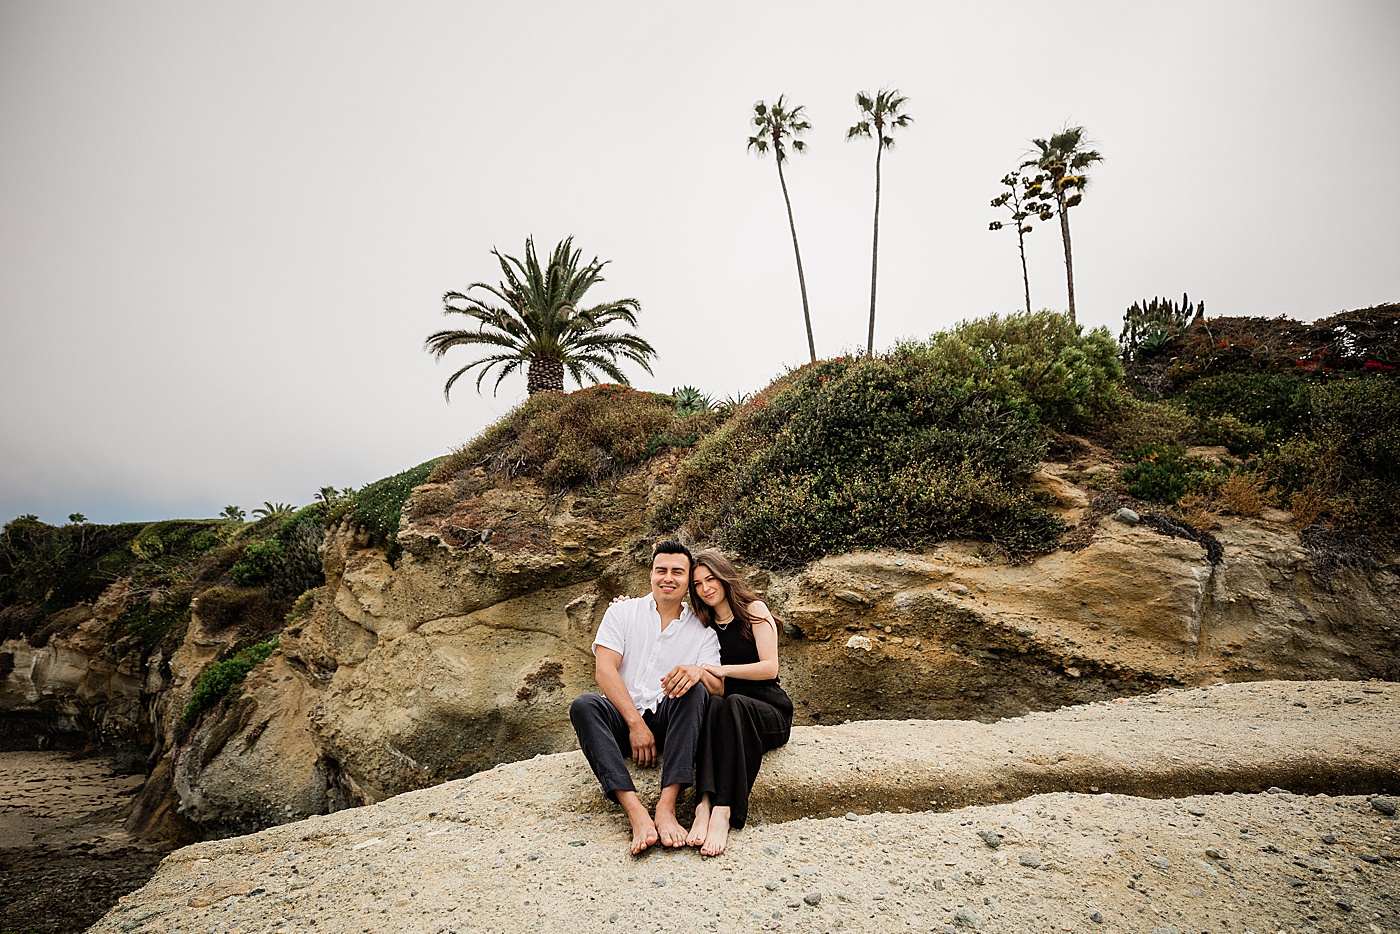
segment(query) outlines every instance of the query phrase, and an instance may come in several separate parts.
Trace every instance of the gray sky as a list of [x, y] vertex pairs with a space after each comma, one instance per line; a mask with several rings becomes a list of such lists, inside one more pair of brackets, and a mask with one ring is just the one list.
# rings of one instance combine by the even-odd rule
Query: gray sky
[[[868, 305], [874, 143], [844, 141], [856, 91], [898, 86], [915, 121], [884, 161], [877, 348], [1022, 304], [1014, 234], [987, 230], [999, 181], [1038, 136], [1082, 124], [1105, 157], [1072, 220], [1079, 320], [1119, 330], [1125, 306], [1156, 294], [1204, 299], [1211, 314], [1313, 317], [1400, 299], [1400, 2], [1044, 2], [819, 4], [813, 3], [121, 3], [0, 0], [0, 521], [31, 511], [52, 522], [78, 510], [96, 522], [216, 514], [226, 503], [309, 502], [320, 485], [359, 486], [451, 450], [524, 398], [524, 376], [508, 380], [495, 398], [462, 382], [447, 405], [441, 384], [472, 352], [462, 349], [435, 365], [421, 343], [444, 323], [440, 294], [498, 274], [490, 248], [519, 255], [532, 232], [542, 252], [570, 233], [586, 255], [612, 260], [596, 298], [638, 297], [642, 334], [659, 349], [654, 376], [629, 368], [637, 387], [664, 392], [688, 383], [719, 396], [756, 389], [807, 356], [793, 258], [773, 161], [745, 152], [752, 103], [784, 93], [807, 106], [814, 127], [788, 173], [821, 356], [863, 345]], [[1066, 307], [1059, 234], [1048, 225], [1028, 237], [1035, 307]]]

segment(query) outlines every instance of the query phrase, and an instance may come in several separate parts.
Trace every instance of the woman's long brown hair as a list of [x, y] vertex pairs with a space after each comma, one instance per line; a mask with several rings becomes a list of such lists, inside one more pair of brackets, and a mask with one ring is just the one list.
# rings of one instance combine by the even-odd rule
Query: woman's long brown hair
[[[750, 643], [755, 642], [752, 629], [755, 618], [749, 611], [749, 606], [760, 599], [758, 594], [740, 575], [730, 560], [721, 553], [714, 550], [704, 550], [694, 556], [693, 568], [703, 566], [721, 583], [726, 597], [744, 636]], [[704, 626], [713, 628], [715, 624], [715, 611], [699, 597], [694, 583], [692, 570], [692, 579], [689, 589], [691, 607]], [[774, 616], [780, 635], [781, 622]]]

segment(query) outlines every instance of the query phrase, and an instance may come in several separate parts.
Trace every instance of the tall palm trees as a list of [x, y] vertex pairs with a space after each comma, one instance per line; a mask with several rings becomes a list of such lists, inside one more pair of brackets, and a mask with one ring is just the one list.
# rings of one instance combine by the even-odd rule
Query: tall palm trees
[[859, 92], [855, 100], [863, 118], [847, 131], [847, 141], [859, 137], [877, 139], [877, 152], [875, 166], [875, 200], [872, 245], [871, 296], [867, 348], [867, 356], [872, 356], [875, 323], [880, 193], [881, 187], [881, 158], [883, 151], [894, 145], [893, 130], [907, 126], [913, 118], [900, 112], [907, 99], [896, 90], [880, 90], [873, 98], [866, 92]]
[[[1033, 166], [1045, 173], [1050, 190], [1047, 196], [1054, 199], [1060, 222], [1065, 259], [1070, 323], [1076, 322], [1071, 243], [1068, 210], [1080, 204], [1089, 180], [1084, 170], [1104, 159], [1098, 151], [1088, 148], [1092, 144], [1084, 138], [1084, 127], [1067, 127], [1048, 139], [1036, 139], [1032, 141], [1035, 148], [1025, 166]], [[1045, 197], [1036, 191], [1036, 197]]]
[[798, 152], [805, 151], [805, 143], [796, 138], [811, 127], [804, 114], [804, 106], [798, 105], [789, 109], [783, 94], [773, 105], [760, 101], [754, 105], [753, 124], [757, 132], [748, 139], [748, 147], [762, 154], [773, 148], [780, 183], [786, 206], [795, 255], [811, 362], [816, 362], [815, 346], [804, 273], [789, 194], [786, 186], [783, 165], [786, 160], [786, 141], [790, 140], [793, 149]]
[[[580, 266], [581, 251], [573, 249], [571, 236], [557, 244], [545, 267], [540, 265], [532, 238], [527, 239], [524, 262], [493, 249], [505, 279], [496, 286], [481, 282], [471, 284], [464, 292], [448, 292], [443, 296], [445, 314], [463, 314], [477, 322], [473, 330], [441, 330], [427, 337], [426, 347], [438, 360], [454, 346], [477, 345], [501, 348], [456, 370], [444, 385], [446, 397], [457, 379], [478, 366], [477, 389], [491, 368], [501, 366], [493, 392], [505, 377], [525, 366], [529, 395], [547, 391], [563, 391], [565, 370], [581, 386], [586, 378], [596, 382], [600, 373], [622, 384], [629, 382], [617, 365], [618, 356], [630, 359], [652, 373], [648, 360], [656, 350], [638, 335], [604, 330], [616, 321], [635, 328], [640, 305], [636, 299], [625, 298], [586, 308], [578, 307], [588, 289], [603, 280], [601, 269], [607, 264], [596, 259]], [[469, 294], [476, 289], [486, 294], [480, 297]]]

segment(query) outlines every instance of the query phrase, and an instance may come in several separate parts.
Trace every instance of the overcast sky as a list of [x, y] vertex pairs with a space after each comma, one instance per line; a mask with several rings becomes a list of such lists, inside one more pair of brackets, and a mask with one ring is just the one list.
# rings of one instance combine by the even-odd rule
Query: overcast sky
[[[531, 233], [544, 253], [563, 236], [611, 263], [591, 298], [639, 298], [642, 334], [658, 348], [654, 377], [629, 364], [635, 386], [662, 392], [690, 383], [716, 396], [757, 389], [807, 356], [793, 256], [773, 161], [745, 151], [753, 102], [783, 93], [809, 109], [809, 150], [787, 169], [821, 356], [863, 345], [868, 307], [874, 143], [844, 141], [858, 91], [897, 86], [915, 120], [884, 160], [877, 348], [1023, 303], [1014, 234], [987, 230], [999, 181], [1037, 137], [1080, 124], [1105, 158], [1072, 219], [1079, 320], [1119, 331], [1125, 306], [1154, 294], [1205, 300], [1210, 314], [1314, 317], [1400, 299], [1400, 2], [1296, 2], [756, 3], [13, 2], [0, 3], [0, 521], [28, 512], [57, 523], [76, 510], [97, 521], [214, 516], [225, 504], [308, 503], [321, 485], [360, 486], [453, 449], [524, 398], [524, 376], [507, 380], [496, 397], [461, 382], [447, 404], [441, 385], [472, 353], [460, 348], [438, 365], [422, 350], [425, 336], [443, 325], [441, 293], [499, 275], [490, 248], [519, 255]], [[1034, 306], [1067, 306], [1059, 233], [1049, 224], [1028, 237]]]

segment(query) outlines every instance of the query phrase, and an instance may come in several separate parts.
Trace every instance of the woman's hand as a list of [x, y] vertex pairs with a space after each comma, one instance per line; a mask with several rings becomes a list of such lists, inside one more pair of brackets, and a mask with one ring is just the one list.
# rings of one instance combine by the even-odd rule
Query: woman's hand
[[717, 678], [724, 679], [727, 675], [727, 666], [721, 665], [715, 665], [705, 664], [698, 667]]
[[615, 604], [633, 599], [630, 595], [624, 594], [619, 594], [610, 602], [610, 606]]

